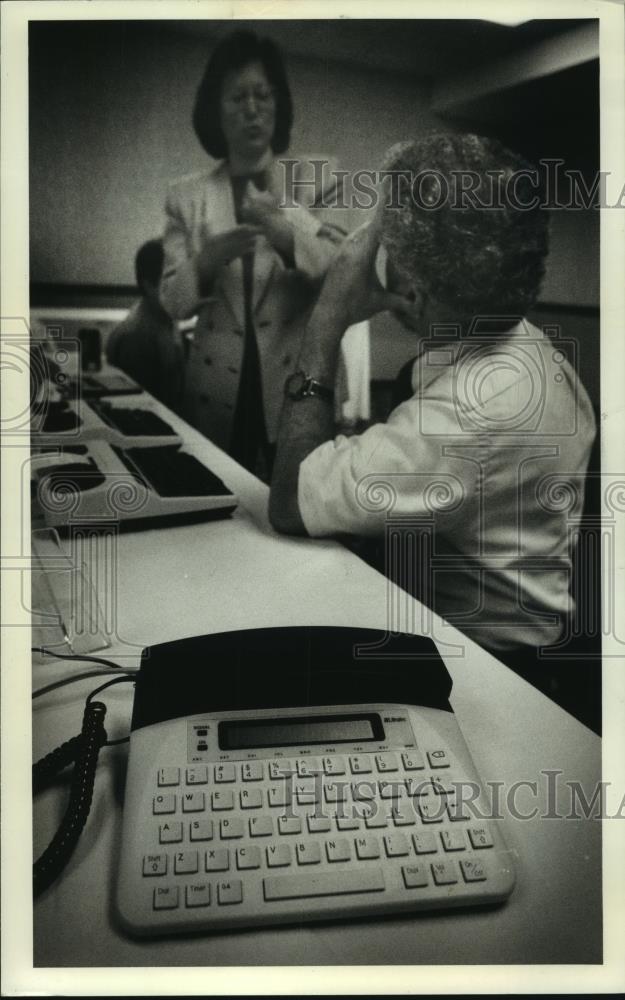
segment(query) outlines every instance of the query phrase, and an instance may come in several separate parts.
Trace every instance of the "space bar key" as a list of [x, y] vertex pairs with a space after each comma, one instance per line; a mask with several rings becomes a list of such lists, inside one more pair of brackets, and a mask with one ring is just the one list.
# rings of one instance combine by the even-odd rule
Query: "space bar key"
[[268, 877], [263, 880], [265, 901], [282, 900], [324, 896], [333, 896], [374, 891], [383, 891], [385, 887], [383, 871], [379, 868], [353, 872]]

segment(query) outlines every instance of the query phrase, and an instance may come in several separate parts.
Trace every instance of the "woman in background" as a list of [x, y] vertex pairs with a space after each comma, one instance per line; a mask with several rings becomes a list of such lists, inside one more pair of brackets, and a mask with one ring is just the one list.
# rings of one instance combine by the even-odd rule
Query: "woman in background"
[[165, 258], [160, 295], [165, 309], [177, 321], [198, 315], [185, 366], [183, 412], [190, 423], [252, 471], [266, 476], [270, 474], [285, 381], [294, 369], [307, 314], [316, 290], [335, 249], [337, 238], [331, 227], [324, 227], [301, 206], [279, 208], [282, 172], [273, 157], [288, 148], [293, 115], [291, 96], [280, 52], [271, 41], [258, 39], [252, 32], [238, 31], [221, 41], [212, 54], [197, 92], [193, 116], [193, 126], [204, 151], [220, 161], [205, 172], [181, 178], [170, 187], [166, 205]]

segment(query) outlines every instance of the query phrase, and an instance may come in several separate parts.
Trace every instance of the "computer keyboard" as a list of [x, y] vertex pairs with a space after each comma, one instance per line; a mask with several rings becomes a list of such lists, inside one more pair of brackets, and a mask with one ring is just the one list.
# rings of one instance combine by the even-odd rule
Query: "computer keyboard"
[[102, 419], [111, 427], [128, 437], [133, 436], [166, 436], [177, 437], [173, 428], [154, 412], [145, 408], [124, 408], [115, 406], [104, 400], [99, 401], [91, 400], [90, 405]]
[[183, 451], [177, 446], [123, 449], [113, 449], [130, 471], [135, 472], [144, 483], [161, 497], [185, 497], [228, 496], [230, 492], [221, 480], [192, 455]]

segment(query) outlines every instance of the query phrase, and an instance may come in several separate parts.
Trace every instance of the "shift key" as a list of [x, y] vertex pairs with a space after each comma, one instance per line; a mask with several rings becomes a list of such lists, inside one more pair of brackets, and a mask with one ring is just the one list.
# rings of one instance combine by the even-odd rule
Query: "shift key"
[[385, 890], [384, 873], [380, 868], [374, 869], [367, 867], [367, 870], [351, 872], [338, 872], [298, 875], [291, 875], [268, 877], [263, 880], [265, 901], [328, 896], [335, 896]]

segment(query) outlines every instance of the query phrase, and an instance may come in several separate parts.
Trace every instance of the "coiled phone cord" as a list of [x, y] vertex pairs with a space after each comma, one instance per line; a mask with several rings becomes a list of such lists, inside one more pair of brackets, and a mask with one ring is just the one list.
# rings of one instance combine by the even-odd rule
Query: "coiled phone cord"
[[[97, 762], [100, 749], [104, 746], [112, 746], [129, 741], [128, 737], [109, 741], [103, 725], [107, 707], [101, 702], [93, 700], [95, 696], [108, 687], [121, 683], [135, 683], [134, 671], [129, 671], [122, 677], [117, 677], [99, 686], [88, 695], [86, 700], [81, 733], [67, 741], [34, 764], [32, 770], [33, 796], [44, 789], [59, 772], [74, 762], [74, 769], [70, 790], [70, 800], [60, 827], [50, 844], [33, 866], [33, 893], [36, 898], [58, 877], [68, 862], [84, 827], [91, 807]], [[111, 661], [96, 657], [58, 654], [41, 647], [33, 647], [33, 651], [68, 660], [86, 660], [111, 668], [116, 672], [123, 668]], [[50, 686], [34, 693], [33, 698], [50, 690]], [[69, 678], [68, 683], [83, 677]]]
[[91, 805], [99, 751], [107, 741], [107, 735], [103, 724], [107, 706], [98, 701], [88, 702], [85, 707], [80, 735], [68, 741], [33, 765], [33, 792], [38, 791], [60, 770], [73, 761], [75, 762], [70, 791], [70, 800], [59, 829], [47, 848], [33, 866], [33, 890], [35, 898], [56, 879], [67, 863], [73, 852], [87, 820]]

